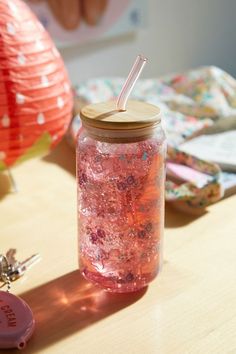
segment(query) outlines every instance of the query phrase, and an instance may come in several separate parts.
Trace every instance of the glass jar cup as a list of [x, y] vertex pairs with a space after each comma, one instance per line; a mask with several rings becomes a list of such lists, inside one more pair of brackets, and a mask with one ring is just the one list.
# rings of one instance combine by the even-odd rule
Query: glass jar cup
[[145, 286], [157, 276], [162, 263], [162, 246], [164, 215], [164, 186], [165, 176], [164, 165], [166, 146], [165, 136], [160, 123], [160, 111], [158, 107], [143, 102], [129, 101], [127, 111], [119, 112], [115, 109], [114, 102], [95, 104], [84, 107], [81, 112], [82, 126], [77, 139], [77, 169], [78, 203], [79, 264], [81, 272], [87, 279], [111, 292], [128, 292], [135, 291]]

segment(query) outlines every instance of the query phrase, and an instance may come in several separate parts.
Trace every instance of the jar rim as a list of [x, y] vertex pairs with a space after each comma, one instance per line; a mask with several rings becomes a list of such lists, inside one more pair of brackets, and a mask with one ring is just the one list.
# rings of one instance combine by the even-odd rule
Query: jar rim
[[160, 121], [151, 124], [147, 126], [142, 127], [138, 127], [134, 129], [125, 129], [127, 130], [122, 129], [118, 130], [119, 129], [106, 129], [89, 125], [82, 121], [82, 127], [86, 130], [88, 135], [92, 138], [99, 141], [114, 143], [128, 143], [140, 141], [145, 140], [152, 137], [155, 134], [155, 130], [159, 125], [161, 128]]

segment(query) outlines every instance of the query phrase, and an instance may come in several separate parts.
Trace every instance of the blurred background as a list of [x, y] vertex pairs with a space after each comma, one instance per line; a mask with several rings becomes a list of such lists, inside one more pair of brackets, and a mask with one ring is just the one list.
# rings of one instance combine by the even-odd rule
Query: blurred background
[[60, 49], [73, 83], [78, 83], [83, 80], [94, 77], [103, 76], [125, 76], [137, 53], [144, 53], [150, 60], [143, 73], [143, 77], [156, 77], [168, 73], [176, 72], [204, 65], [215, 65], [220, 67], [236, 77], [236, 23], [235, 19], [236, 9], [236, 0], [231, 0], [147, 0], [146, 4], [147, 18], [144, 27], [133, 33], [105, 40], [68, 48]]

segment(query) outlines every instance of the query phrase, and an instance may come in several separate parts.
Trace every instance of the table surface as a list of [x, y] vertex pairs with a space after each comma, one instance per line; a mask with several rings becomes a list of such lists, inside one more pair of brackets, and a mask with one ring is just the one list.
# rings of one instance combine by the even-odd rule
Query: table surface
[[[134, 294], [109, 294], [95, 287], [84, 280], [77, 269], [76, 203], [75, 162], [74, 152], [64, 141], [47, 157], [26, 162], [12, 171], [19, 189], [18, 193], [8, 193], [9, 181], [5, 174], [0, 174], [0, 251], [5, 252], [10, 248], [16, 248], [20, 260], [36, 252], [41, 254], [42, 260], [23, 277], [12, 285], [12, 292], [19, 295], [28, 302], [34, 312], [36, 320], [36, 330], [24, 353], [36, 353], [129, 354], [206, 354], [236, 354], [236, 348], [236, 219], [235, 214], [236, 196], [224, 200], [210, 207], [207, 213], [199, 217], [186, 215], [167, 206], [166, 215], [164, 265], [161, 275], [145, 290]], [[19, 351], [10, 349], [9, 353]]]

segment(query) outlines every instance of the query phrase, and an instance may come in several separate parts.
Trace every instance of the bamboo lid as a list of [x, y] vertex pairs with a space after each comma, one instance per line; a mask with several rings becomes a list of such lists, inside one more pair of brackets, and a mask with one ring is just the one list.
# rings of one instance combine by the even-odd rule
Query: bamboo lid
[[127, 111], [118, 111], [116, 107], [116, 101], [110, 101], [102, 103], [91, 104], [83, 107], [80, 113], [80, 116], [85, 126], [109, 130], [129, 130], [150, 127], [161, 120], [160, 109], [156, 106], [145, 102], [128, 100], [127, 105]]

